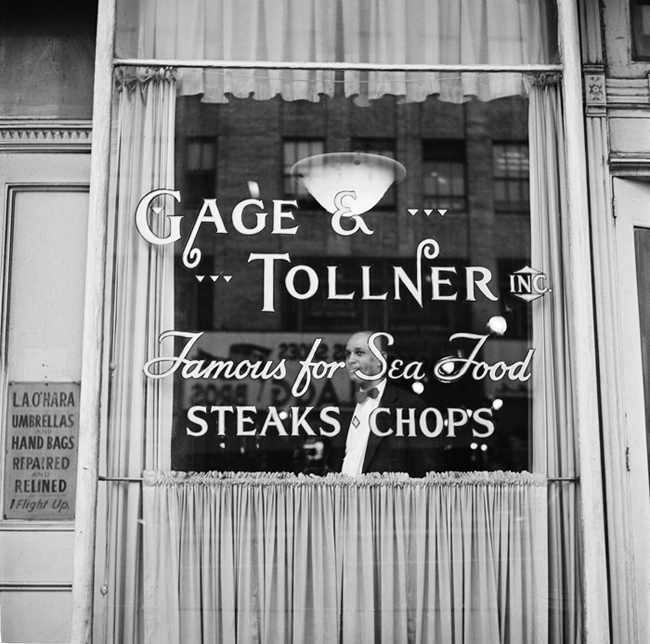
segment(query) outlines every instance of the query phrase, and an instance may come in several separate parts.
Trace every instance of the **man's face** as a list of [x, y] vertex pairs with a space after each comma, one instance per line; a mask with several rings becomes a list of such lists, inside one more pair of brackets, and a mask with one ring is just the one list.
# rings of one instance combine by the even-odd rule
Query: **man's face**
[[368, 341], [371, 334], [365, 332], [361, 332], [353, 335], [349, 340], [346, 346], [346, 367], [352, 382], [359, 384], [368, 382], [358, 377], [355, 373], [358, 369], [368, 376], [379, 374], [381, 370], [381, 363], [370, 350]]

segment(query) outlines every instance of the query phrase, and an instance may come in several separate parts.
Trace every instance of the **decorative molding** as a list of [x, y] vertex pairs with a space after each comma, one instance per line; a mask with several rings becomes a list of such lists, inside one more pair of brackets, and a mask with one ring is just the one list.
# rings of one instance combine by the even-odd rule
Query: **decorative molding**
[[633, 106], [637, 107], [641, 106], [650, 107], [650, 85], [648, 77], [644, 78], [608, 78], [606, 81], [607, 102], [609, 106]]
[[606, 111], [608, 94], [607, 93], [606, 81], [604, 72], [592, 72], [585, 69], [584, 82], [586, 108], [587, 116], [604, 116]]
[[23, 119], [0, 119], [0, 151], [21, 152], [90, 152], [92, 137], [91, 121], [83, 120], [61, 120], [51, 119], [45, 120]]
[[625, 177], [646, 177], [650, 176], [650, 153], [614, 153], [610, 153], [609, 165], [612, 176]]

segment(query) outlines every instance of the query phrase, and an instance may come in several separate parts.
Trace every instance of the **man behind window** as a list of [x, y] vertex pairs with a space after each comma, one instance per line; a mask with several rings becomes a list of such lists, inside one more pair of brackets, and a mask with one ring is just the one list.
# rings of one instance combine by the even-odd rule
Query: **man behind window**
[[[357, 388], [355, 396], [356, 405], [349, 428], [342, 430], [338, 443], [339, 460], [343, 454], [342, 462], [333, 462], [333, 469], [352, 476], [369, 472], [404, 472], [413, 477], [422, 477], [428, 470], [441, 469], [437, 453], [432, 444], [427, 445], [418, 430], [417, 436], [409, 436], [409, 424], [403, 424], [403, 436], [397, 435], [398, 413], [405, 420], [413, 417], [416, 429], [421, 411], [425, 408], [425, 404], [418, 396], [398, 388], [381, 375], [381, 363], [368, 343], [374, 331], [364, 331], [353, 334], [346, 345], [346, 366], [350, 378]], [[386, 358], [386, 336], [379, 334], [373, 339], [374, 349]], [[371, 418], [374, 414], [375, 431], [371, 431]]]

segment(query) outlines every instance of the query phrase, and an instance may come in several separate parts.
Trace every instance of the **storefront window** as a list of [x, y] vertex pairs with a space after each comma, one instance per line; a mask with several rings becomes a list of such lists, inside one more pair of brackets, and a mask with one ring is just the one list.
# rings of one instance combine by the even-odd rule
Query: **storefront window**
[[[286, 7], [248, 2], [229, 12], [220, 7], [222, 39], [176, 39], [190, 28], [143, 2], [139, 56], [349, 63], [349, 69], [254, 69], [244, 65], [183, 68], [117, 67], [114, 146], [114, 267], [110, 414], [107, 439], [108, 505], [108, 586], [114, 613], [109, 640], [137, 642], [140, 631], [151, 641], [399, 641], [571, 641], [579, 636], [580, 588], [576, 565], [575, 449], [570, 424], [570, 376], [565, 363], [563, 247], [563, 137], [557, 76], [502, 72], [381, 71], [353, 67], [360, 62], [426, 63], [432, 3], [409, 3], [409, 15], [386, 2]], [[532, 39], [488, 21], [456, 25], [458, 33], [480, 35], [486, 47], [469, 60], [452, 56], [453, 63], [504, 63], [545, 62], [555, 55], [546, 32], [547, 7], [504, 3], [503, 11], [525, 10]], [[252, 28], [254, 39], [230, 37], [241, 19]], [[117, 50], [128, 56], [130, 34], [123, 30]], [[271, 34], [284, 33], [281, 49]]]

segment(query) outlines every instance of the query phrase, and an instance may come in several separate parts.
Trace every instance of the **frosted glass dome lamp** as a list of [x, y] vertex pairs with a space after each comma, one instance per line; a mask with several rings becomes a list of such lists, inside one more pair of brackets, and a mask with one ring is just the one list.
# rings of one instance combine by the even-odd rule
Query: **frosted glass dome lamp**
[[337, 194], [344, 192], [355, 192], [355, 197], [350, 196], [345, 198], [343, 203], [351, 215], [359, 215], [369, 211], [378, 203], [392, 184], [402, 181], [407, 173], [404, 166], [395, 160], [381, 155], [358, 152], [344, 152], [317, 155], [303, 159], [293, 165], [290, 172], [293, 177], [301, 180], [308, 191], [324, 209], [333, 214], [339, 209], [336, 198]]

